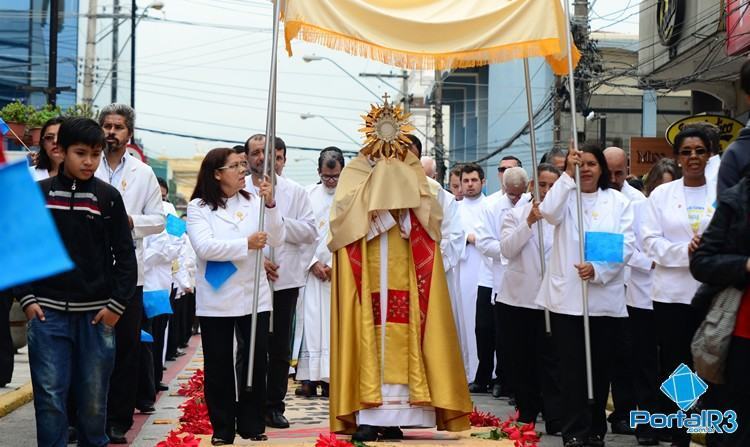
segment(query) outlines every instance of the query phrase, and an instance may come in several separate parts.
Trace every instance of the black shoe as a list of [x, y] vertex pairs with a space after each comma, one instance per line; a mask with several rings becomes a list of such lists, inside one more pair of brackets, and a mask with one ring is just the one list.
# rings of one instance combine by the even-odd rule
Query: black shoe
[[655, 446], [659, 445], [659, 441], [657, 437], [653, 434], [636, 434], [636, 438], [638, 445], [647, 446]]
[[601, 435], [590, 435], [588, 439], [588, 441], [586, 445], [589, 447], [603, 447], [605, 446], [604, 437]]
[[492, 387], [492, 396], [495, 398], [501, 398], [502, 388], [500, 384], [501, 383], [495, 383]]
[[273, 428], [284, 429], [289, 428], [290, 426], [289, 422], [282, 413], [276, 410], [272, 410], [265, 416], [266, 425]]
[[469, 392], [473, 394], [486, 393], [488, 393], [488, 386], [479, 384], [472, 382], [469, 386]]
[[68, 429], [68, 439], [67, 444], [77, 444], [77, 430], [75, 427], [69, 426]]
[[142, 414], [152, 414], [156, 411], [153, 405], [151, 404], [145, 404], [136, 407], [138, 411]]
[[321, 388], [321, 396], [327, 398], [329, 397], [329, 384], [325, 382], [320, 382]]
[[126, 430], [122, 430], [118, 428], [114, 427], [108, 428], [106, 433], [109, 438], [109, 444], [127, 444], [128, 442], [126, 438]]
[[564, 447], [586, 447], [586, 443], [585, 443], [580, 439], [574, 437], [573, 438], [569, 438], [569, 439], [564, 441]]
[[515, 408], [517, 407], [517, 405], [516, 401], [514, 397], [510, 397], [508, 401], [508, 405]]
[[244, 439], [248, 439], [248, 440], [260, 442], [261, 441], [267, 441], [268, 439], [267, 435], [263, 433], [257, 434], [241, 434], [240, 432], [240, 436]]
[[230, 441], [222, 438], [216, 437], [212, 437], [211, 440], [211, 445], [213, 446], [232, 445], [234, 441]]
[[169, 387], [163, 383], [159, 383], [156, 388], [157, 391], [168, 391], [169, 389]]
[[180, 357], [185, 355], [186, 353], [183, 351], [179, 349], [178, 349], [175, 355], [175, 357]]
[[397, 427], [382, 427], [381, 437], [382, 439], [391, 440], [401, 440], [405, 438], [401, 429]]
[[562, 432], [562, 428], [560, 423], [557, 421], [545, 421], [545, 430], [548, 435], [555, 436], [560, 436]]
[[378, 431], [377, 427], [368, 425], [359, 425], [356, 432], [352, 435], [351, 440], [353, 442], [357, 441], [360, 442], [372, 442], [378, 440]]
[[301, 385], [295, 390], [295, 395], [308, 398], [313, 397], [318, 397], [317, 390], [317, 386], [312, 382], [307, 381], [303, 381]]
[[624, 420], [619, 420], [611, 422], [611, 429], [612, 433], [616, 434], [631, 435], [635, 435], [635, 430], [629, 426], [628, 421]]

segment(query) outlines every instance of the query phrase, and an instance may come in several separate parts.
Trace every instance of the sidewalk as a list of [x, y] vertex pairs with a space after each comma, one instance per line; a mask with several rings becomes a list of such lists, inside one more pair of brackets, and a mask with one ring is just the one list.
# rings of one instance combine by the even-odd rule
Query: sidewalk
[[11, 383], [0, 389], [0, 419], [16, 409], [32, 400], [31, 378], [30, 374], [28, 354], [28, 348], [27, 346], [20, 349], [18, 353], [14, 356], [14, 369]]

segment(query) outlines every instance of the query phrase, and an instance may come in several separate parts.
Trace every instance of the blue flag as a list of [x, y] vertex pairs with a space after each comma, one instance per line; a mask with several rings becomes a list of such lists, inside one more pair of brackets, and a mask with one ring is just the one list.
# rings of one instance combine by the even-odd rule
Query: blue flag
[[10, 128], [6, 122], [1, 118], [0, 119], [0, 135], [4, 135], [8, 133], [10, 130]]
[[186, 222], [179, 218], [171, 214], [168, 214], [166, 220], [166, 232], [169, 234], [177, 237], [181, 237], [186, 231]]
[[166, 289], [161, 290], [143, 291], [143, 300], [144, 312], [147, 318], [149, 319], [159, 315], [172, 314], [173, 312], [169, 302], [170, 291]]
[[585, 232], [585, 261], [592, 262], [607, 262], [620, 263], [624, 262], [624, 235], [619, 233], [597, 232]]
[[0, 290], [64, 272], [73, 268], [74, 264], [69, 257], [39, 188], [35, 183], [24, 161], [0, 166]]
[[153, 343], [154, 341], [153, 336], [147, 332], [143, 330], [141, 330], [140, 341], [146, 343]]
[[237, 271], [236, 266], [230, 261], [225, 261], [221, 262], [215, 261], [207, 261], [205, 275], [206, 281], [212, 286], [214, 290], [218, 290], [226, 281], [230, 277]]

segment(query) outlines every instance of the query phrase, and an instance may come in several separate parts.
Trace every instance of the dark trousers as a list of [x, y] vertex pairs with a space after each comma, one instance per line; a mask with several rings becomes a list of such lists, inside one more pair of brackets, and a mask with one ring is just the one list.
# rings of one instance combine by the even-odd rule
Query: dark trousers
[[9, 316], [10, 310], [13, 304], [13, 300], [10, 296], [0, 293], [0, 386], [4, 386], [11, 381], [14, 367], [14, 351], [10, 330], [10, 325]]
[[[153, 405], [156, 400], [156, 387], [154, 371], [153, 342], [141, 342], [140, 349], [140, 359], [138, 377], [138, 385], [136, 403], [136, 408], [145, 408]], [[141, 329], [146, 332], [153, 335], [153, 331], [152, 320], [146, 318], [144, 312]]]
[[291, 354], [292, 325], [299, 289], [295, 288], [273, 292], [273, 331], [270, 335], [269, 340], [267, 385], [268, 389], [268, 397], [267, 406], [269, 410], [284, 412], [285, 408], [284, 399], [287, 391]]
[[181, 344], [182, 328], [184, 304], [182, 297], [178, 299], [174, 292], [170, 296], [170, 302], [173, 312], [169, 318], [169, 323], [167, 339], [167, 346], [166, 357], [173, 360], [176, 356], [178, 348]]
[[195, 297], [194, 293], [187, 293], [181, 298], [183, 301], [183, 307], [181, 329], [180, 346], [187, 345], [192, 335], [193, 324], [195, 317]]
[[[232, 442], [237, 432], [243, 437], [255, 436], [265, 431], [264, 409], [263, 404], [266, 400], [266, 374], [269, 324], [270, 318], [269, 312], [262, 312], [258, 315], [252, 389], [247, 391], [247, 373], [250, 343], [252, 315], [237, 317], [200, 317], [205, 373], [205, 395], [209, 416], [214, 432], [214, 436]], [[233, 341], [236, 336], [237, 342], [236, 370], [233, 349]]]
[[107, 422], [109, 427], [114, 427], [126, 431], [132, 426], [138, 386], [138, 375], [140, 359], [140, 339], [141, 321], [143, 313], [143, 286], [138, 286], [127, 307], [115, 327], [116, 352], [114, 368], [112, 372], [107, 402]]
[[558, 377], [559, 371], [559, 363], [551, 338], [545, 334], [544, 311], [513, 306], [500, 303], [495, 303], [496, 310], [505, 315], [503, 326], [498, 328], [502, 333], [505, 340], [512, 340], [503, 351], [505, 364], [505, 371], [514, 387], [514, 394], [519, 414], [519, 421], [525, 423], [535, 422], [539, 413], [543, 412], [546, 423], [560, 424], [562, 407], [561, 394]]
[[166, 332], [169, 319], [169, 314], [164, 314], [162, 315], [158, 315], [152, 318], [152, 326], [154, 342], [152, 348], [152, 353], [154, 373], [154, 383], [158, 386], [162, 381], [163, 377], [164, 355], [164, 347], [166, 340]]
[[[700, 322], [698, 314], [692, 306], [685, 304], [680, 304], [653, 302], [659, 357], [659, 375], [657, 383], [662, 383], [680, 364], [684, 364], [692, 369], [692, 356], [690, 346], [695, 332]], [[659, 394], [659, 410], [666, 414], [674, 413], [679, 408], [663, 393]], [[690, 436], [684, 429], [671, 429], [672, 441], [687, 446], [689, 442]]]
[[[493, 312], [492, 295], [492, 289], [487, 287], [478, 286], [476, 306], [475, 327], [475, 333], [478, 359], [479, 361], [476, 374], [474, 379], [474, 383], [479, 385], [486, 386], [490, 384], [495, 363], [496, 347], [495, 321]], [[506, 385], [501, 379], [500, 375], [497, 373], [499, 382]], [[498, 369], [499, 367], [499, 357], [498, 359]]]
[[[632, 339], [632, 377], [636, 403], [638, 409], [653, 412], [658, 410], [658, 400], [660, 395], [658, 377], [658, 355], [655, 316], [653, 310], [643, 309], [628, 306], [628, 322]], [[641, 434], [652, 430], [648, 425], [641, 424], [636, 427], [636, 433]]]
[[634, 386], [634, 370], [638, 365], [633, 363], [633, 354], [634, 348], [630, 322], [628, 318], [616, 318], [615, 335], [611, 349], [613, 353], [613, 361], [611, 383], [611, 388], [614, 410], [607, 419], [611, 422], [629, 421], [630, 412], [636, 409], [636, 394]]
[[592, 435], [603, 435], [608, 431], [605, 411], [609, 392], [611, 357], [611, 348], [615, 334], [617, 318], [607, 317], [590, 317], [590, 329], [592, 372], [594, 400], [591, 404], [588, 400], [583, 321], [583, 317], [551, 313], [551, 323], [552, 335], [560, 361], [560, 383], [563, 406], [562, 419], [562, 429], [563, 439], [567, 440], [574, 437], [585, 442]]

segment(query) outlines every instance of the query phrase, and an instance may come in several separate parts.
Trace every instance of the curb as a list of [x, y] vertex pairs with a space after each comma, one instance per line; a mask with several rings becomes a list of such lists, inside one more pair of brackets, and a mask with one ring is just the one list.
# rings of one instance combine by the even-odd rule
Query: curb
[[31, 381], [14, 390], [0, 396], [0, 418], [4, 417], [25, 404], [32, 401], [33, 397], [32, 386]]

